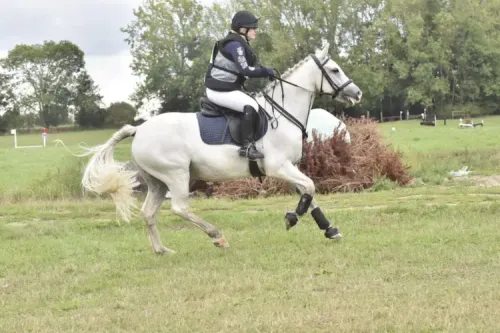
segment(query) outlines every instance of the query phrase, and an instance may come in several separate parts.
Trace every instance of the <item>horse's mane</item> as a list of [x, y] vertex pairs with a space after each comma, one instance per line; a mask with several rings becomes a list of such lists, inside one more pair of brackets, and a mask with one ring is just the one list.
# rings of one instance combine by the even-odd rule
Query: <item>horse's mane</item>
[[[281, 76], [282, 79], [286, 79], [294, 72], [306, 62], [311, 58], [311, 55], [307, 55], [305, 58], [293, 66], [287, 69]], [[281, 82], [277, 80], [273, 80], [275, 81], [271, 82], [262, 89], [260, 90], [256, 93], [256, 97], [261, 97], [263, 96], [263, 92], [269, 92], [269, 90], [273, 88], [278, 84]]]

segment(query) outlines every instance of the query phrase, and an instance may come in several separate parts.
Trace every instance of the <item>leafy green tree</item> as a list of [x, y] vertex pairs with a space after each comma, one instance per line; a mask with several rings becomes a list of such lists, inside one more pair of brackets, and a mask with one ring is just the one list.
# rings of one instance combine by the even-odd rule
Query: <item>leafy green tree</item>
[[72, 103], [75, 110], [75, 120], [78, 125], [84, 127], [94, 127], [98, 128], [103, 126], [105, 121], [106, 110], [101, 107], [103, 96], [99, 93], [98, 88], [88, 73], [84, 71], [77, 79], [73, 92], [73, 99]]
[[11, 77], [4, 73], [0, 73], [0, 132], [3, 133], [7, 132], [11, 128], [16, 127], [19, 119], [19, 111], [16, 107], [14, 100], [14, 95], [10, 83]]
[[24, 113], [30, 113], [38, 115], [46, 127], [55, 126], [68, 120], [68, 113], [75, 99], [75, 89], [79, 77], [86, 74], [84, 70], [84, 54], [79, 47], [69, 41], [46, 41], [42, 44], [29, 45], [19, 44], [9, 51], [4, 63], [4, 67], [13, 77], [14, 88], [16, 92], [16, 102]]
[[120, 127], [126, 124], [130, 124], [134, 122], [134, 118], [137, 113], [137, 109], [129, 103], [125, 102], [117, 102], [112, 104], [106, 109], [105, 123], [107, 126], [114, 127]]
[[162, 100], [162, 112], [173, 111], [190, 111], [194, 110], [202, 93], [202, 84], [211, 46], [207, 36], [208, 32], [203, 24], [209, 20], [203, 6], [197, 1], [187, 0], [166, 0], [160, 1], [146, 0], [134, 13], [136, 19], [126, 27], [121, 30], [128, 35], [126, 39], [130, 46], [133, 57], [132, 67], [134, 74], [145, 77], [144, 82], [138, 87], [134, 99], [140, 108], [143, 98], [157, 97]]
[[[198, 99], [203, 93], [203, 79], [213, 43], [227, 33], [232, 15], [238, 10], [247, 9], [262, 17], [257, 39], [251, 43], [259, 54], [260, 62], [283, 72], [322, 44], [325, 39], [332, 45], [331, 55], [364, 92], [363, 102], [346, 112], [353, 114], [368, 112], [376, 116], [383, 110], [384, 116], [399, 116], [399, 112], [409, 110], [419, 113], [424, 109], [444, 115], [452, 109], [463, 108], [491, 112], [499, 109], [500, 94], [500, 25], [497, 18], [500, 13], [500, 0], [329, 0], [319, 1], [297, 0], [274, 1], [270, 0], [229, 0], [207, 6], [196, 0], [147, 0], [135, 13], [136, 19], [125, 29], [134, 59], [133, 68], [135, 73], [144, 77], [145, 81], [138, 88], [135, 94], [136, 101], [153, 96], [162, 99], [161, 111], [198, 111]], [[326, 98], [317, 98], [314, 105], [331, 109], [343, 109]], [[265, 80], [249, 80], [249, 90], [255, 90], [266, 84]]]

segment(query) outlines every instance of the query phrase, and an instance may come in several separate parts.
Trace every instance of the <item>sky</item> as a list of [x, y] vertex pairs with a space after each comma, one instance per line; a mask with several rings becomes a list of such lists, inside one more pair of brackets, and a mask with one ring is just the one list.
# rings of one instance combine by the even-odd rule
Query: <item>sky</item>
[[[85, 54], [86, 69], [98, 85], [106, 105], [118, 101], [130, 101], [129, 97], [133, 93], [135, 85], [138, 80], [133, 74], [130, 68], [131, 58], [128, 45], [124, 40], [127, 35], [119, 30], [126, 26], [134, 19], [133, 10], [142, 4], [142, 0], [0, 0], [0, 56], [4, 57], [18, 43], [32, 44], [41, 43], [45, 40], [68, 40], [79, 46]], [[209, 0], [203, 2], [213, 2]]]

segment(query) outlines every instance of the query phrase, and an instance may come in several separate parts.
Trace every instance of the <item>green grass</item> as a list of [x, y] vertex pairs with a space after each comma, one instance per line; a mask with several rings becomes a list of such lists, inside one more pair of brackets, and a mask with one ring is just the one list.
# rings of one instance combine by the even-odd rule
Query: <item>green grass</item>
[[[484, 119], [484, 126], [473, 128], [458, 128], [458, 120], [447, 120], [447, 126], [443, 125], [443, 120], [438, 120], [437, 127], [423, 126], [419, 125], [419, 120], [392, 122], [380, 124], [381, 131], [385, 139], [396, 149], [403, 153], [405, 162], [411, 166], [412, 175], [429, 184], [442, 184], [449, 172], [467, 166], [477, 175], [490, 175], [500, 172], [500, 117], [494, 115], [493, 117], [477, 118], [473, 120], [477, 123]], [[394, 126], [396, 131], [391, 131]]]
[[[425, 184], [443, 184], [450, 171], [459, 169], [466, 165], [478, 175], [489, 175], [498, 173], [500, 162], [500, 151], [497, 147], [500, 141], [500, 117], [486, 117], [485, 126], [472, 129], [458, 129], [458, 120], [448, 120], [447, 126], [443, 126], [441, 120], [437, 127], [420, 126], [417, 121], [404, 121], [379, 124], [381, 131], [386, 141], [403, 153], [405, 162], [410, 165], [412, 175]], [[95, 130], [83, 132], [66, 132], [59, 134], [50, 134], [48, 138], [48, 146], [42, 149], [38, 148], [13, 149], [13, 136], [0, 136], [0, 199], [13, 198], [58, 198], [59, 193], [77, 190], [62, 188], [59, 178], [77, 177], [85, 160], [75, 158], [65, 149], [52, 143], [59, 138], [74, 152], [79, 152], [79, 143], [94, 145], [105, 142], [115, 130]], [[129, 151], [131, 139], [126, 139], [117, 146], [115, 155], [118, 160], [129, 160], [130, 155]], [[30, 135], [19, 135], [18, 146], [35, 145], [41, 144], [41, 135], [38, 133]], [[396, 132], [391, 131], [392, 126], [396, 126]]]
[[500, 237], [498, 223], [500, 189], [435, 189], [417, 188], [373, 193], [319, 196], [318, 200], [326, 215], [336, 220], [345, 238], [339, 242], [326, 240], [308, 213], [295, 228], [287, 232], [282, 221], [284, 212], [295, 207], [297, 200], [295, 196], [246, 201], [192, 200], [193, 211], [205, 217], [222, 231], [231, 246], [227, 249], [216, 249], [203, 232], [170, 213], [168, 203], [163, 206], [158, 227], [165, 245], [177, 251], [176, 255], [160, 257], [153, 254], [142, 221], [119, 225], [115, 221], [114, 207], [107, 201], [88, 202], [43, 202], [2, 206], [0, 213], [0, 332], [372, 332], [498, 332], [500, 257]]
[[[164, 244], [178, 253], [172, 256], [156, 256], [152, 252], [143, 221], [137, 218], [130, 224], [117, 224], [114, 207], [109, 199], [81, 199], [71, 195], [77, 192], [83, 161], [71, 156], [64, 148], [54, 146], [51, 140], [60, 139], [75, 153], [81, 141], [93, 145], [106, 142], [113, 130], [71, 132], [49, 136], [49, 147], [42, 149], [12, 149], [13, 137], [0, 137], [0, 332], [358, 332], [499, 332], [498, 309], [500, 305], [500, 235], [498, 231], [500, 187], [484, 188], [462, 185], [395, 188], [382, 179], [372, 191], [355, 194], [320, 195], [316, 197], [326, 215], [336, 222], [345, 238], [339, 242], [326, 240], [308, 213], [291, 231], [284, 231], [283, 213], [296, 207], [298, 196], [291, 196], [243, 201], [213, 199], [192, 201], [193, 212], [199, 214], [221, 230], [231, 246], [223, 250], [214, 247], [203, 232], [170, 212], [168, 202], [163, 205], [158, 225]], [[458, 129], [449, 120], [448, 127], [423, 127], [412, 121], [381, 124], [380, 128], [387, 141], [404, 153], [404, 159], [412, 165], [411, 172], [428, 184], [443, 184], [447, 173], [466, 165], [479, 174], [498, 174], [499, 155], [496, 148], [500, 133], [500, 117], [485, 118], [484, 128]], [[127, 139], [116, 148], [117, 160], [128, 160], [131, 139]], [[19, 145], [41, 144], [40, 134], [19, 136]]]
[[[33, 197], [40, 191], [50, 194], [50, 187], [56, 187], [63, 184], [58, 180], [69, 175], [78, 177], [85, 161], [76, 157], [72, 156], [70, 152], [60, 145], [56, 145], [53, 141], [60, 139], [74, 153], [81, 153], [79, 146], [82, 143], [91, 146], [103, 143], [110, 137], [114, 130], [97, 130], [93, 131], [69, 132], [58, 134], [49, 134], [46, 148], [22, 148], [14, 149], [13, 136], [0, 136], [0, 197], [10, 197], [14, 196], [25, 197]], [[115, 159], [120, 160], [130, 160], [130, 144], [132, 139], [126, 138], [115, 148]], [[42, 142], [40, 134], [18, 135], [18, 146], [40, 145]], [[49, 188], [42, 189], [48, 183]]]
[[[457, 119], [448, 119], [445, 127], [442, 120], [438, 120], [438, 124], [436, 127], [426, 126], [421, 126], [418, 120], [380, 123], [380, 128], [388, 139], [397, 149], [407, 153], [412, 152], [418, 152], [423, 153], [432, 152], [436, 152], [444, 150], [454, 150], [467, 149], [472, 150], [477, 148], [488, 149], [495, 149], [499, 147], [500, 129], [500, 117], [496, 116], [472, 119], [477, 123], [484, 119], [484, 126], [472, 128], [459, 128]], [[395, 132], [390, 129], [393, 127], [397, 128]]]

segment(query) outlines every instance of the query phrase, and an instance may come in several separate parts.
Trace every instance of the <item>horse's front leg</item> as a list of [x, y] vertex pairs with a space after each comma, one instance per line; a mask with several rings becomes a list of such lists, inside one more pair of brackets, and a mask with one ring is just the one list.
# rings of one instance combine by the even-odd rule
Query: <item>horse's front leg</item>
[[297, 224], [300, 217], [307, 213], [310, 206], [312, 209], [311, 214], [320, 229], [325, 231], [325, 237], [332, 239], [339, 239], [343, 237], [339, 232], [338, 228], [332, 227], [330, 221], [325, 216], [313, 197], [315, 193], [315, 186], [313, 181], [299, 170], [298, 167], [291, 163], [287, 163], [277, 171], [276, 177], [285, 180], [295, 186], [296, 191], [301, 195], [295, 211], [290, 211], [285, 214], [285, 221], [286, 229], [288, 230]]
[[[337, 227], [331, 227], [330, 221], [326, 218], [316, 201], [312, 198], [310, 202], [311, 214], [318, 226], [321, 230], [325, 230], [325, 237], [332, 239], [338, 239], [343, 238]], [[297, 192], [301, 195], [301, 198], [295, 212], [287, 212], [285, 216], [285, 221], [287, 230], [294, 226], [298, 221], [298, 216], [295, 220], [290, 213], [294, 213], [300, 216], [302, 216], [305, 212], [300, 215], [298, 214], [304, 211], [305, 205], [306, 200], [309, 198], [303, 187], [296, 185], [295, 187]], [[292, 217], [292, 221], [296, 221], [293, 225], [289, 219], [289, 217]]]

